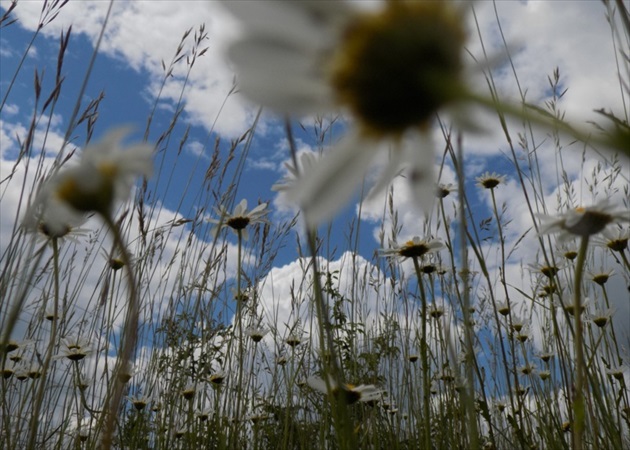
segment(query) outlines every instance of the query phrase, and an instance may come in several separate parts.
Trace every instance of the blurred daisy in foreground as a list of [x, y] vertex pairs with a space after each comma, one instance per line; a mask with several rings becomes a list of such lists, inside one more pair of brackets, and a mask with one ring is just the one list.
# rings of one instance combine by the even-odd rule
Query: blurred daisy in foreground
[[316, 224], [328, 219], [349, 200], [379, 152], [390, 152], [391, 158], [372, 192], [381, 191], [402, 166], [408, 168], [406, 175], [417, 203], [425, 209], [430, 206], [433, 198], [433, 150], [428, 139], [431, 123], [440, 109], [472, 98], [464, 84], [466, 76], [462, 59], [466, 39], [464, 6], [449, 2], [428, 2], [408, 1], [386, 2], [378, 9], [367, 9], [361, 2], [270, 1], [248, 2], [224, 1], [223, 5], [245, 23], [246, 36], [229, 47], [229, 56], [238, 70], [240, 91], [253, 100], [282, 113], [302, 115], [342, 111], [350, 113], [354, 122], [345, 136], [311, 171], [300, 173], [300, 182], [288, 190], [288, 198], [302, 207], [309, 223]]
[[597, 234], [606, 231], [606, 228], [612, 225], [630, 221], [630, 212], [628, 209], [614, 205], [609, 200], [605, 200], [594, 205], [587, 207], [579, 207], [558, 215], [539, 215], [541, 222], [539, 233], [544, 234], [558, 233], [561, 240], [569, 239], [573, 236], [578, 236], [585, 237]]
[[246, 199], [243, 199], [234, 209], [233, 213], [229, 213], [225, 207], [221, 205], [220, 207], [215, 209], [218, 219], [207, 218], [208, 222], [216, 224], [211, 233], [215, 237], [222, 229], [227, 227], [232, 229], [236, 234], [240, 234], [243, 239], [248, 240], [248, 234], [247, 227], [252, 224], [265, 222], [264, 216], [268, 213], [267, 207], [267, 203], [261, 203], [248, 212], [247, 209], [248, 204]]
[[[335, 398], [343, 400], [347, 404], [352, 404], [358, 402], [366, 403], [367, 402], [376, 402], [382, 399], [384, 395], [384, 391], [373, 385], [364, 385], [354, 386], [350, 384], [344, 384], [340, 386], [331, 378], [329, 378], [329, 382], [332, 393]], [[307, 384], [313, 389], [326, 394], [328, 393], [326, 382], [321, 378], [316, 376], [312, 376], [307, 379]]]
[[117, 202], [125, 201], [129, 196], [137, 176], [150, 176], [152, 172], [152, 160], [153, 148], [145, 143], [136, 144], [125, 149], [120, 145], [122, 140], [129, 132], [124, 128], [119, 128], [109, 132], [101, 142], [88, 145], [83, 151], [77, 166], [62, 169], [50, 177], [41, 187], [35, 199], [27, 211], [24, 220], [26, 228], [45, 229], [47, 234], [54, 236], [64, 236], [75, 226], [85, 220], [85, 214], [95, 212], [109, 217]]

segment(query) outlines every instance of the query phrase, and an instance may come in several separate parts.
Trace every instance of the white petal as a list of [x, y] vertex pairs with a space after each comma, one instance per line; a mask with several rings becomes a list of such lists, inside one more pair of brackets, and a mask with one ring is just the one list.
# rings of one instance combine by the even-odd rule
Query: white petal
[[302, 6], [302, 2], [286, 1], [257, 1], [225, 1], [221, 4], [243, 22], [247, 30], [255, 34], [262, 34], [308, 48], [317, 48], [329, 40], [329, 26], [324, 15], [319, 17], [307, 8]]
[[374, 142], [360, 139], [356, 133], [350, 133], [343, 138], [338, 145], [333, 148], [307, 173], [303, 174], [294, 187], [288, 190], [288, 199], [294, 201], [304, 209], [307, 222], [313, 226], [331, 218], [339, 209], [347, 203], [366, 173], [375, 154], [379, 149], [379, 145]]
[[403, 149], [403, 160], [409, 165], [409, 171], [406, 173], [414, 202], [423, 212], [428, 213], [431, 211], [435, 199], [434, 190], [435, 179], [434, 170], [434, 145], [428, 133], [422, 133], [410, 142], [405, 143]]

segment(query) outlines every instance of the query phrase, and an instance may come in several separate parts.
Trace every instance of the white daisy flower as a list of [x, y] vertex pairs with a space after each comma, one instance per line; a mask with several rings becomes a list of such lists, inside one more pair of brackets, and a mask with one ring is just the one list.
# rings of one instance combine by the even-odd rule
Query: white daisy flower
[[433, 150], [427, 140], [431, 123], [439, 109], [469, 98], [464, 82], [463, 54], [466, 37], [464, 11], [453, 2], [428, 2], [408, 1], [386, 2], [378, 9], [368, 9], [358, 2], [330, 1], [294, 1], [269, 0], [250, 2], [224, 1], [224, 6], [245, 23], [246, 36], [230, 46], [229, 56], [238, 70], [240, 91], [256, 102], [286, 114], [318, 114], [340, 110], [348, 111], [355, 121], [350, 131], [311, 171], [300, 175], [301, 182], [289, 191], [289, 198], [303, 208], [308, 223], [314, 225], [328, 219], [349, 200], [378, 153], [391, 150], [391, 159], [372, 192], [376, 192], [385, 187], [402, 166], [408, 168], [407, 177], [417, 202], [426, 209], [433, 201]]
[[[385, 392], [374, 385], [362, 385], [356, 386], [349, 384], [344, 384], [340, 386], [329, 376], [329, 383], [333, 396], [346, 402], [346, 404], [352, 404], [358, 402], [366, 403], [367, 402], [376, 402], [384, 398]], [[307, 384], [313, 389], [325, 394], [328, 392], [326, 382], [321, 378], [316, 376], [312, 376], [307, 379]]]
[[31, 229], [44, 227], [50, 235], [64, 235], [72, 228], [83, 221], [86, 213], [94, 212], [109, 215], [117, 202], [125, 201], [129, 196], [137, 175], [148, 177], [152, 172], [152, 159], [153, 149], [150, 145], [143, 143], [134, 145], [125, 149], [121, 148], [121, 140], [130, 132], [125, 128], [119, 128], [109, 132], [101, 142], [89, 145], [85, 148], [77, 165], [73, 167], [65, 168], [54, 174], [43, 184], [34, 201], [28, 210], [24, 219], [24, 225]]
[[419, 258], [446, 247], [440, 239], [421, 239], [415, 235], [412, 239], [399, 246], [394, 242], [389, 249], [380, 249], [379, 252], [382, 257], [396, 257], [404, 259], [411, 258]]
[[544, 234], [559, 233], [559, 239], [564, 240], [576, 236], [586, 237], [603, 232], [610, 226], [616, 224], [626, 222], [630, 222], [630, 211], [625, 208], [621, 208], [615, 205], [607, 199], [589, 207], [580, 207], [555, 216], [539, 215], [541, 222], [539, 233]]
[[247, 209], [248, 204], [246, 199], [243, 199], [234, 209], [233, 213], [230, 214], [225, 207], [221, 205], [220, 207], [215, 209], [218, 219], [208, 218], [208, 222], [216, 224], [210, 233], [215, 237], [223, 228], [230, 227], [236, 234], [240, 233], [243, 239], [248, 240], [248, 233], [247, 229], [248, 225], [265, 222], [264, 216], [269, 212], [267, 209], [267, 203], [262, 203], [256, 206], [255, 208], [248, 212]]
[[83, 338], [72, 336], [64, 338], [61, 352], [54, 358], [59, 359], [66, 358], [71, 361], [81, 361], [93, 351], [88, 341]]

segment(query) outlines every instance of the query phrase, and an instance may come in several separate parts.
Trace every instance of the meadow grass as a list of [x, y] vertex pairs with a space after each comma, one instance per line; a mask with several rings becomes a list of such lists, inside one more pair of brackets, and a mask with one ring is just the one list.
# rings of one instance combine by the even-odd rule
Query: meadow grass
[[[363, 210], [348, 223], [306, 230], [298, 216], [281, 219], [261, 202], [234, 212], [261, 113], [241, 136], [230, 141], [217, 136], [207, 158], [196, 161], [204, 182], [182, 179], [176, 163], [167, 163], [166, 155], [183, 151], [189, 132], [180, 128], [184, 103], [177, 104], [166, 129], [157, 129], [154, 120], [160, 97], [148, 109], [144, 140], [156, 148], [154, 177], [138, 185], [132, 198], [109, 216], [98, 214], [60, 236], [41, 226], [31, 230], [21, 225], [25, 211], [48, 176], [64, 168], [76, 153], [69, 136], [81, 135], [88, 145], [97, 126], [102, 95], [86, 105], [80, 102], [54, 158], [49, 154], [49, 132], [63, 86], [64, 56], [72, 36], [70, 28], [61, 36], [55, 84], [46, 92], [36, 71], [32, 119], [8, 175], [0, 181], [0, 199], [18, 190], [14, 226], [1, 250], [0, 303], [2, 354], [0, 447], [7, 450], [119, 448], [140, 449], [431, 449], [630, 449], [629, 320], [616, 320], [608, 280], [613, 276], [630, 285], [627, 224], [609, 227], [606, 234], [584, 233], [567, 241], [540, 231], [540, 214], [552, 216], [605, 197], [620, 198], [627, 214], [629, 194], [627, 141], [610, 139], [617, 152], [590, 147], [563, 122], [560, 70], [549, 75], [550, 98], [538, 120], [526, 113], [520, 126], [505, 118], [512, 110], [501, 103], [490, 71], [486, 75], [511, 170], [509, 188], [519, 194], [519, 218], [500, 192], [509, 185], [502, 173], [479, 176], [477, 188], [468, 169], [463, 135], [441, 122], [442, 168], [454, 172], [456, 183], [437, 188], [435, 205], [414, 230], [402, 229], [396, 186], [389, 187], [382, 206], [376, 242], [365, 242]], [[164, 64], [164, 86], [177, 65], [190, 72], [204, 52], [205, 28], [186, 31], [169, 65]], [[294, 149], [293, 128], [300, 127], [321, 152], [334, 139], [338, 118], [318, 117], [309, 125], [287, 122], [287, 140]], [[556, 152], [557, 199], [550, 205], [543, 178], [551, 172], [539, 161], [540, 149]], [[581, 157], [582, 180], [591, 198], [580, 199], [564, 164]], [[277, 267], [280, 250], [297, 247], [297, 256], [289, 266]], [[620, 138], [629, 136], [628, 117], [602, 116], [617, 124]], [[42, 27], [54, 18], [65, 2], [51, 2], [42, 18]], [[629, 46], [618, 37], [630, 28], [615, 29], [611, 35], [627, 62]], [[0, 112], [7, 103], [13, 83], [30, 77], [18, 67], [3, 98]], [[163, 205], [166, 191], [181, 195], [175, 212]], [[423, 246], [438, 237], [442, 245], [431, 252], [407, 238], [419, 235]], [[620, 68], [621, 94], [628, 101], [630, 80]], [[489, 217], [477, 203], [475, 188], [487, 199]], [[9, 9], [1, 23], [7, 35], [14, 26]], [[359, 253], [367, 244], [375, 250], [369, 258]], [[513, 220], [532, 223], [524, 232]], [[258, 205], [259, 215], [247, 216]], [[292, 282], [280, 284], [288, 273]]]

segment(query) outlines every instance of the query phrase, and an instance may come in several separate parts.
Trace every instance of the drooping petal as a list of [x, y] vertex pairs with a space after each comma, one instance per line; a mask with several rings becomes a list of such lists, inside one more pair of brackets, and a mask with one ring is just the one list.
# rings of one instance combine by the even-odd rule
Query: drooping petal
[[295, 185], [287, 190], [289, 200], [295, 202], [303, 208], [308, 224], [316, 225], [331, 218], [340, 208], [348, 202], [366, 173], [374, 156], [381, 146], [375, 142], [361, 139], [356, 132], [350, 132], [307, 173], [301, 174], [300, 178]]
[[338, 16], [347, 11], [348, 7], [332, 9], [328, 6], [332, 3], [346, 3], [344, 2], [325, 2], [326, 8], [317, 7], [317, 2], [296, 2], [284, 0], [277, 0], [273, 1], [223, 1], [222, 5], [243, 22], [247, 30], [256, 34], [264, 35], [289, 42], [307, 49], [315, 49], [329, 44], [331, 37], [331, 25], [335, 18], [334, 12]]

